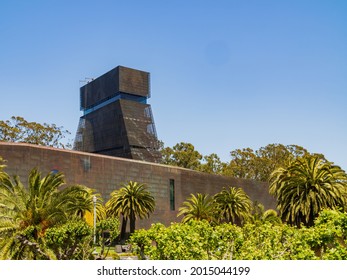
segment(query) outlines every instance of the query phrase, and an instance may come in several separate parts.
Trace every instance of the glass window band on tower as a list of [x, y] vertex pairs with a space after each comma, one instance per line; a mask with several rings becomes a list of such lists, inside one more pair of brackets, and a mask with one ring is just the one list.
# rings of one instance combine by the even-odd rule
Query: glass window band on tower
[[74, 149], [80, 151], [103, 154], [110, 156], [121, 157], [152, 162], [160, 162], [161, 158], [155, 126], [150, 104], [147, 104], [147, 100], [150, 96], [150, 87], [149, 83], [150, 73], [121, 66], [119, 66], [84, 85], [80, 90], [80, 95], [81, 109], [83, 113], [79, 123], [74, 144]]
[[169, 181], [170, 193], [170, 210], [173, 211], [175, 210], [175, 181], [174, 179], [170, 179]]

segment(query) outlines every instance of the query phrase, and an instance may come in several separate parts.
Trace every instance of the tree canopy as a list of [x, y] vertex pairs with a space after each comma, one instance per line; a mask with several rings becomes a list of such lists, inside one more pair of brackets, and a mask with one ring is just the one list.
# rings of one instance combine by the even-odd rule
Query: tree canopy
[[[299, 157], [310, 154], [306, 149], [300, 146], [296, 145], [270, 144], [264, 147], [260, 147], [257, 151], [250, 148], [235, 149], [230, 152], [231, 161], [227, 162], [223, 162], [215, 152], [209, 155], [203, 155], [195, 149], [194, 145], [185, 142], [181, 142], [171, 147], [164, 147], [163, 142], [161, 145], [162, 163], [166, 164], [195, 170], [213, 174], [219, 174], [237, 178], [250, 179], [267, 182], [271, 174], [275, 169], [286, 166], [292, 161]], [[320, 158], [324, 159], [324, 155], [317, 154]]]
[[62, 127], [60, 127], [54, 124], [49, 124], [45, 123], [41, 124], [36, 122], [30, 122], [19, 116], [12, 116], [10, 120], [4, 121], [0, 120], [0, 141], [9, 142], [13, 142], [26, 143], [45, 146], [60, 148], [71, 148], [71, 143], [64, 144], [62, 140], [71, 133]]
[[198, 170], [202, 156], [198, 151], [196, 151], [194, 146], [190, 143], [181, 142], [174, 145], [171, 149], [170, 147], [162, 148], [161, 152], [162, 154], [162, 160], [164, 164], [167, 164], [181, 167], [196, 170]]

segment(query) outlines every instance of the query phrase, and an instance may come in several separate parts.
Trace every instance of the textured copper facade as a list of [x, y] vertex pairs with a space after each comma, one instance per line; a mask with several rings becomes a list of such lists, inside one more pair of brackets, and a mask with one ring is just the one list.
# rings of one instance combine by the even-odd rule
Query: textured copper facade
[[81, 109], [84, 113], [80, 120], [75, 140], [74, 149], [80, 151], [88, 152], [152, 162], [159, 162], [161, 157], [158, 148], [158, 142], [151, 107], [146, 101], [150, 96], [150, 76], [148, 72], [141, 71], [121, 66], [119, 66], [81, 87], [80, 92], [80, 97]]
[[[6, 171], [10, 174], [18, 174], [24, 183], [32, 167], [38, 167], [44, 174], [56, 169], [64, 173], [68, 184], [82, 184], [95, 189], [102, 194], [106, 201], [112, 191], [119, 188], [120, 184], [131, 180], [147, 184], [156, 201], [155, 211], [148, 220], [137, 221], [137, 227], [149, 227], [152, 223], [159, 222], [168, 225], [172, 222], [182, 219], [177, 217], [178, 209], [191, 193], [207, 193], [212, 195], [220, 191], [223, 187], [232, 186], [243, 188], [253, 201], [257, 201], [264, 204], [265, 208], [276, 208], [276, 203], [273, 197], [269, 195], [267, 183], [250, 180], [239, 179], [217, 175], [213, 175], [182, 168], [159, 164], [82, 152], [50, 148], [26, 144], [13, 144], [0, 142], [0, 156], [7, 160], [7, 166]], [[174, 183], [174, 192], [170, 189]], [[170, 193], [175, 195], [170, 198]]]

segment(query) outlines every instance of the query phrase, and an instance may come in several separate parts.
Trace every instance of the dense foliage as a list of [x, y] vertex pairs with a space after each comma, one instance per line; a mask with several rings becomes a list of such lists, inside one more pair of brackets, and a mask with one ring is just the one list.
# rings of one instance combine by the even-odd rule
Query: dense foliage
[[167, 147], [161, 149], [162, 159], [164, 164], [167, 164], [181, 167], [196, 170], [198, 170], [201, 164], [200, 161], [202, 159], [202, 155], [197, 151], [196, 151], [194, 146], [190, 143], [179, 142], [171, 148]]
[[48, 124], [46, 123], [42, 124], [35, 122], [30, 122], [26, 120], [22, 117], [14, 116], [9, 120], [4, 121], [0, 120], [0, 141], [9, 142], [15, 142], [26, 143], [59, 148], [71, 148], [71, 143], [64, 144], [62, 140], [68, 135], [70, 134], [70, 132], [54, 124]]
[[130, 233], [133, 233], [135, 230], [135, 224], [136, 218], [142, 219], [149, 216], [149, 214], [153, 212], [155, 207], [155, 202], [154, 198], [148, 190], [146, 185], [131, 181], [130, 182], [123, 184], [121, 188], [116, 190], [112, 192], [109, 200], [106, 204], [106, 212], [109, 216], [114, 217], [122, 216], [122, 221], [121, 240], [124, 236], [128, 218], [130, 223]]
[[330, 210], [323, 210], [313, 226], [309, 228], [303, 227], [299, 228], [284, 224], [274, 224], [266, 221], [260, 224], [248, 223], [241, 227], [229, 223], [225, 223], [214, 226], [204, 220], [202, 221], [191, 220], [185, 223], [174, 223], [167, 227], [161, 224], [155, 224], [148, 230], [140, 229], [133, 234], [130, 241], [139, 258], [147, 258], [155, 260], [209, 260], [213, 259], [222, 260], [228, 259], [239, 260], [304, 260], [327, 259], [347, 259], [347, 213]]
[[[82, 218], [84, 212], [91, 211], [93, 206], [91, 196], [91, 191], [87, 187], [79, 185], [66, 186], [63, 173], [50, 173], [43, 177], [37, 169], [33, 169], [29, 174], [27, 187], [25, 187], [17, 176], [12, 177], [1, 171], [0, 187], [0, 259], [56, 259], [77, 258], [76, 251], [80, 247], [79, 244], [85, 240], [89, 235], [89, 227]], [[68, 244], [72, 245], [68, 248], [63, 248]]]
[[257, 150], [254, 150], [250, 148], [236, 149], [230, 152], [231, 161], [227, 162], [222, 162], [218, 155], [214, 153], [204, 156], [196, 150], [194, 146], [190, 143], [181, 142], [171, 147], [165, 147], [161, 142], [162, 163], [214, 174], [220, 174], [237, 178], [253, 179], [260, 181], [268, 181], [272, 172], [278, 168], [285, 167], [290, 162], [300, 157], [308, 155], [314, 155], [324, 159], [324, 156], [320, 154], [311, 154], [303, 147], [295, 145], [270, 144]]
[[[155, 224], [148, 230], [140, 229], [131, 236], [131, 242], [135, 251], [141, 259], [180, 260], [232, 259], [247, 260], [284, 260], [347, 259], [347, 212], [346, 214], [347, 175], [341, 168], [326, 160], [323, 155], [309, 153], [303, 148], [296, 146], [270, 145], [261, 149], [254, 154], [252, 150], [239, 150], [232, 153], [233, 159], [228, 166], [224, 165], [223, 170], [237, 170], [239, 177], [270, 180], [270, 193], [276, 196], [278, 203], [279, 217], [277, 211], [270, 209], [265, 211], [263, 206], [256, 202], [251, 202], [243, 190], [233, 187], [226, 188], [212, 197], [206, 194], [192, 194], [183, 204], [178, 213], [184, 216], [181, 223], [174, 223], [167, 227], [161, 224]], [[190, 149], [186, 149], [185, 153], [195, 150], [189, 145]], [[264, 166], [264, 173], [259, 172], [261, 166]]]

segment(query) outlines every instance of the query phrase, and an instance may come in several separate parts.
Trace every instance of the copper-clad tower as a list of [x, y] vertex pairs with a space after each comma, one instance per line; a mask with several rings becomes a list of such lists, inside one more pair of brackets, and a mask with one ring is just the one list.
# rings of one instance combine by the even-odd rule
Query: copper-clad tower
[[80, 88], [80, 104], [83, 115], [80, 119], [74, 144], [74, 150], [103, 154], [106, 155], [140, 160], [152, 162], [159, 162], [161, 157], [158, 148], [158, 142], [151, 107], [146, 101], [150, 96], [150, 73], [121, 66], [119, 66], [86, 84]]

